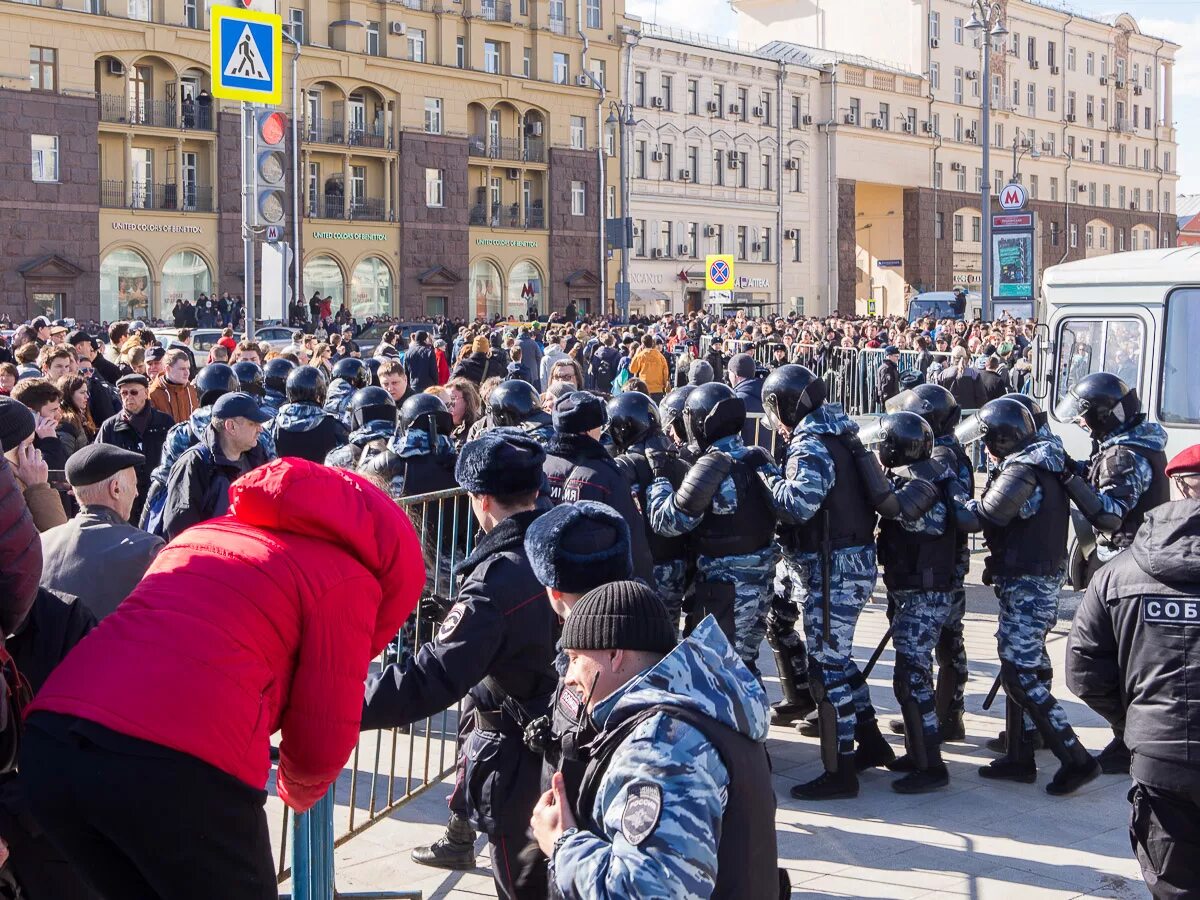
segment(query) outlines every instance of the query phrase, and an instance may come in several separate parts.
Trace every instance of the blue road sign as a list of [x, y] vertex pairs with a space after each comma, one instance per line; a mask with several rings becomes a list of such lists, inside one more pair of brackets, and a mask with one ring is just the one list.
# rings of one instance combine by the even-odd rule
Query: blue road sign
[[213, 6], [211, 12], [212, 93], [219, 98], [278, 105], [282, 98], [282, 20], [278, 15], [233, 7]]

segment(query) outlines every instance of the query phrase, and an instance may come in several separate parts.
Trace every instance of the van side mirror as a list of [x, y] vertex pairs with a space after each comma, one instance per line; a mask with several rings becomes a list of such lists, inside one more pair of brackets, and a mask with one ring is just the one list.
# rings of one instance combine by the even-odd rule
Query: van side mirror
[[1048, 325], [1039, 322], [1035, 327], [1033, 346], [1033, 380], [1032, 393], [1035, 399], [1044, 402], [1050, 393], [1049, 374], [1050, 367], [1048, 362], [1054, 358], [1055, 344], [1051, 339]]

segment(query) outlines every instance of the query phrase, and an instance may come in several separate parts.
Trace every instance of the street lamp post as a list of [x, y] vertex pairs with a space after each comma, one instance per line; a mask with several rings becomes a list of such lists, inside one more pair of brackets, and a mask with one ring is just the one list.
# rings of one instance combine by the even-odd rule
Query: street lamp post
[[993, 38], [1005, 36], [1009, 33], [1002, 20], [1003, 10], [998, 2], [987, 3], [983, 0], [972, 0], [972, 17], [966, 28], [980, 34], [983, 61], [982, 66], [983, 89], [981, 93], [982, 121], [982, 175], [980, 188], [982, 220], [981, 249], [981, 314], [984, 321], [990, 321], [992, 305], [991, 263], [990, 146], [991, 68], [990, 61]]
[[935, 142], [933, 150], [933, 171], [931, 175], [933, 191], [933, 280], [930, 289], [936, 291], [938, 283], [939, 267], [939, 246], [940, 236], [938, 232], [938, 202], [939, 184], [937, 164], [937, 158], [943, 142], [942, 136], [938, 132], [935, 136]]
[[629, 244], [630, 236], [625, 225], [629, 218], [630, 182], [628, 169], [627, 132], [635, 126], [632, 103], [627, 100], [621, 102], [609, 101], [609, 114], [606, 120], [606, 127], [611, 135], [615, 131], [620, 144], [619, 155], [619, 174], [621, 189], [621, 214], [622, 228], [620, 278], [621, 287], [615, 292], [618, 296], [618, 308], [621, 321], [628, 321], [629, 315], [630, 286], [629, 275]]

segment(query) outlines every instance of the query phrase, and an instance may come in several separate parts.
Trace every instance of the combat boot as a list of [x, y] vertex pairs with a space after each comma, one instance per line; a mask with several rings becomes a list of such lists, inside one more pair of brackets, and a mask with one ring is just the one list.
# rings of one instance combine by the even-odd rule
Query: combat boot
[[[1002, 730], [997, 737], [988, 740], [985, 745], [989, 750], [998, 753], [1003, 754], [1007, 752], [1007, 730]], [[1035, 730], [1024, 730], [1025, 739], [1031, 743], [1035, 751], [1045, 749], [1045, 743], [1039, 732]]]
[[855, 768], [860, 772], [871, 768], [888, 764], [895, 760], [894, 752], [880, 731], [877, 720], [873, 718], [868, 721], [859, 721], [855, 728], [856, 749], [854, 755]]
[[474, 848], [476, 834], [467, 819], [452, 814], [444, 835], [429, 846], [414, 848], [411, 853], [411, 859], [418, 864], [445, 869], [458, 870], [472, 869], [476, 867], [476, 858]]
[[[908, 753], [887, 767], [893, 771], [908, 771], [906, 775], [892, 783], [892, 790], [902, 794], [915, 794], [928, 792], [947, 786], [949, 782], [949, 772], [941, 757], [939, 744], [925, 749], [925, 765], [918, 768], [915, 761]], [[905, 760], [909, 761], [912, 769], [896, 767]]]
[[[964, 710], [960, 707], [948, 710], [944, 718], [939, 717], [941, 732], [941, 738], [943, 742], [964, 740], [966, 736], [964, 718]], [[903, 719], [892, 719], [889, 723], [889, 727], [892, 733], [899, 735], [905, 735], [905, 724]], [[993, 743], [989, 740], [989, 747]], [[1000, 747], [1001, 753], [1004, 747]]]
[[1063, 796], [1071, 793], [1098, 776], [1101, 770], [1100, 765], [1076, 738], [1075, 744], [1068, 751], [1070, 760], [1065, 762], [1046, 786], [1046, 792], [1053, 796]]
[[809, 715], [815, 711], [816, 705], [807, 690], [803, 690], [794, 702], [789, 702], [786, 698], [771, 705], [770, 724], [781, 726], [803, 721]]
[[791, 787], [790, 795], [795, 799], [816, 801], [838, 799], [847, 799], [857, 797], [859, 792], [859, 785], [855, 765], [854, 755], [846, 754], [837, 756], [835, 771], [825, 771], [817, 779]]
[[799, 721], [795, 724], [795, 728], [801, 735], [809, 737], [815, 737], [819, 736], [819, 723], [815, 712], [805, 716], [803, 720]]
[[993, 780], [1009, 780], [1024, 783], [1036, 782], [1037, 772], [1032, 735], [1024, 731], [1022, 708], [1009, 697], [1006, 702], [1006, 735], [1020, 735], [1021, 739], [1010, 742], [1006, 741], [1006, 756], [980, 768], [978, 772], [981, 777]]
[[1122, 737], [1116, 737], [1098, 754], [1097, 760], [1104, 774], [1129, 774], [1131, 765], [1131, 754]]

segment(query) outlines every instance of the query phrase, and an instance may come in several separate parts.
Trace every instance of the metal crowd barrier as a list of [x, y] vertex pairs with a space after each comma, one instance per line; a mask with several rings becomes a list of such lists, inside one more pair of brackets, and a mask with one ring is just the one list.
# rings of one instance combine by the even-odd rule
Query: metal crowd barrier
[[[292, 878], [291, 900], [331, 900], [335, 897], [375, 898], [420, 898], [420, 891], [394, 891], [340, 894], [335, 890], [334, 849], [391, 815], [441, 781], [455, 769], [458, 757], [457, 735], [461, 704], [407, 727], [362, 733], [347, 766], [325, 797], [306, 813], [291, 817], [285, 805], [276, 875], [280, 884]], [[464, 489], [456, 488], [398, 500], [413, 521], [425, 553], [427, 580], [419, 606], [372, 668], [375, 673], [390, 662], [402, 662], [434, 637], [434, 631], [456, 598], [458, 587], [450, 572], [471, 551], [476, 527]], [[291, 862], [288, 866], [289, 832], [291, 837]]]

